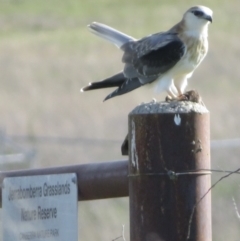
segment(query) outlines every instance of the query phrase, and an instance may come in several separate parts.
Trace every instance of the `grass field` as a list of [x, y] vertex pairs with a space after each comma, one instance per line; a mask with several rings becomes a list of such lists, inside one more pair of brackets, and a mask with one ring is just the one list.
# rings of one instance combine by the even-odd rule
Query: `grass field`
[[[137, 105], [142, 102], [149, 102], [154, 96], [159, 100], [164, 100], [165, 95], [155, 96], [141, 89], [103, 103], [103, 99], [112, 90], [103, 90], [81, 94], [78, 90], [89, 82], [99, 80], [113, 74], [122, 68], [120, 51], [113, 46], [88, 32], [86, 25], [93, 21], [103, 22], [137, 38], [140, 38], [151, 33], [166, 30], [179, 20], [185, 10], [191, 6], [196, 5], [196, 1], [186, 0], [181, 2], [174, 0], [167, 1], [143, 0], [134, 1], [124, 0], [119, 1], [113, 0], [85, 1], [67, 0], [0, 0], [0, 114], [0, 128], [11, 136], [27, 136], [29, 140], [21, 141], [17, 140], [19, 145], [37, 150], [36, 166], [41, 167], [121, 159], [120, 146], [127, 132], [127, 115]], [[240, 92], [240, 49], [239, 38], [240, 15], [239, 0], [203, 1], [197, 4], [207, 5], [214, 10], [214, 20], [209, 30], [209, 54], [190, 80], [189, 89], [197, 89], [211, 113], [211, 133], [212, 139], [240, 138]], [[80, 204], [80, 227], [79, 236], [82, 241], [91, 240], [112, 240], [121, 234], [122, 223], [126, 225], [126, 235], [128, 231], [128, 213], [127, 199], [85, 202]], [[216, 241], [234, 241], [240, 239], [239, 222], [236, 216], [231, 196], [240, 204], [239, 186], [240, 180], [235, 177], [219, 185], [213, 192], [213, 234]], [[220, 169], [233, 169], [239, 167], [239, 149], [214, 149], [212, 167]], [[38, 142], [38, 136], [74, 138], [81, 138], [86, 141], [74, 143], [50, 142]], [[213, 175], [214, 180], [219, 176]]]

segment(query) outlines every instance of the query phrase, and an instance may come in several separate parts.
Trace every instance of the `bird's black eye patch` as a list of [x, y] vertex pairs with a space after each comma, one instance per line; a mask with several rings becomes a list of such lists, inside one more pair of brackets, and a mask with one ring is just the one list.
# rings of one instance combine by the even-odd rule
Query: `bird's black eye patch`
[[202, 11], [196, 10], [191, 12], [193, 13], [193, 14], [198, 17], [202, 17], [204, 14]]

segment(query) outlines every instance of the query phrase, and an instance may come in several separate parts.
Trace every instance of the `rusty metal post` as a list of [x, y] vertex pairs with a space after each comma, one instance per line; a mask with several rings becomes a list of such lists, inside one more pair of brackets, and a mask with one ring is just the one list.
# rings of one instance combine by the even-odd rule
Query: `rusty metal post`
[[127, 160], [117, 161], [76, 165], [37, 169], [0, 172], [0, 208], [2, 205], [2, 186], [4, 178], [8, 177], [31, 176], [38, 175], [61, 174], [66, 173], [76, 173], [78, 182], [78, 200], [81, 201], [109, 198], [123, 197], [128, 196], [128, 162]]
[[202, 169], [210, 169], [210, 151], [209, 114], [206, 108], [199, 104], [190, 102], [169, 102], [153, 103], [143, 104], [135, 108], [129, 115], [129, 186], [130, 208], [130, 241], [211, 241], [211, 196], [210, 192], [199, 202], [211, 185], [210, 174], [211, 173]]

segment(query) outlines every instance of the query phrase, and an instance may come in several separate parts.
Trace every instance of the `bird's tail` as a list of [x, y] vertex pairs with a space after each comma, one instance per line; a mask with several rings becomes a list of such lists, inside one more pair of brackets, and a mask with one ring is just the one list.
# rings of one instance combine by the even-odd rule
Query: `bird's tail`
[[121, 72], [117, 74], [101, 81], [97, 82], [89, 83], [89, 85], [81, 89], [81, 92], [83, 92], [91, 90], [99, 89], [103, 88], [118, 87], [122, 85], [126, 79], [122, 72]]
[[88, 26], [91, 32], [104, 39], [114, 44], [119, 48], [121, 48], [121, 46], [127, 42], [136, 40], [136, 39], [121, 32], [106, 25], [100, 23], [94, 22], [89, 25]]
[[118, 87], [118, 88], [108, 95], [104, 100], [105, 101], [116, 96], [117, 96], [128, 93], [129, 92], [141, 86], [142, 84], [138, 78], [128, 79], [126, 78], [122, 72], [121, 72], [117, 74], [104, 80], [97, 82], [90, 83], [88, 86], [82, 88], [81, 91], [82, 92], [98, 89], [105, 88], [114, 87]]

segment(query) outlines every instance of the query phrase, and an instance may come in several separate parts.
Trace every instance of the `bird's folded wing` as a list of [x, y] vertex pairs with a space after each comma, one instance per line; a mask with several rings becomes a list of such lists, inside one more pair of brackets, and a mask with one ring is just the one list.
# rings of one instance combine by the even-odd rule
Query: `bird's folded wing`
[[134, 78], [132, 79], [128, 79], [125, 81], [124, 81], [122, 85], [106, 97], [104, 100], [105, 101], [116, 96], [120, 95], [125, 94], [135, 89], [140, 87], [141, 85], [142, 87], [142, 84], [138, 78]]
[[163, 74], [171, 68], [181, 59], [185, 52], [185, 46], [183, 42], [179, 39], [175, 33], [164, 32], [166, 33], [159, 33], [152, 35], [146, 37], [140, 40], [127, 43], [120, 48], [124, 51], [124, 54], [122, 60], [125, 65], [124, 73], [126, 76], [131, 75], [132, 78], [134, 70], [138, 76], [143, 84], [153, 81], [151, 77], [158, 76]]

